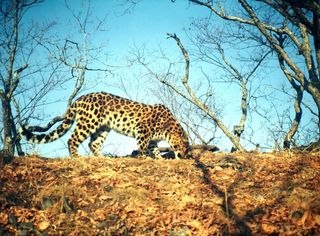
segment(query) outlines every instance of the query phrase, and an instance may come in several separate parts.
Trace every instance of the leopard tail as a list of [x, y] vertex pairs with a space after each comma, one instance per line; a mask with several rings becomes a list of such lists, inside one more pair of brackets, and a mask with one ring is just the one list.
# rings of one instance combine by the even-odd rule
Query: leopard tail
[[76, 114], [76, 108], [73, 104], [67, 111], [65, 115], [65, 117], [62, 123], [54, 130], [47, 134], [36, 134], [29, 130], [28, 126], [24, 125], [19, 127], [19, 132], [21, 136], [29, 142], [32, 143], [48, 143], [56, 140], [63, 136], [70, 129], [73, 124], [75, 120]]

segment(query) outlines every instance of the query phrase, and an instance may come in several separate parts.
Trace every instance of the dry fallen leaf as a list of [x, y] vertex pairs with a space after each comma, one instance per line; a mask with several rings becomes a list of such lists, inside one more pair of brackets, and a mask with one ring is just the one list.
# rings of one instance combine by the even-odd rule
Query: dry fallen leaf
[[268, 234], [272, 234], [276, 232], [277, 231], [277, 227], [271, 224], [267, 223], [262, 223], [261, 227], [264, 232]]
[[0, 213], [0, 224], [6, 225], [8, 222], [8, 214], [1, 212]]
[[107, 214], [105, 210], [103, 209], [97, 209], [94, 213], [95, 217], [94, 219], [98, 221], [101, 221], [106, 220], [107, 216]]
[[113, 198], [114, 197], [110, 196], [103, 195], [98, 198], [103, 201], [109, 200], [112, 200]]
[[[19, 230], [19, 225], [30, 225], [49, 235], [196, 235], [235, 235], [245, 233], [252, 235], [281, 234], [292, 231], [292, 235], [320, 235], [320, 206], [319, 202], [320, 182], [319, 155], [276, 153], [235, 153], [230, 160], [230, 154], [207, 152], [199, 155], [197, 162], [190, 160], [155, 160], [144, 158], [79, 158], [45, 159], [37, 157], [17, 158], [11, 163], [6, 165], [0, 173], [0, 229], [13, 235]], [[46, 197], [50, 199], [49, 207], [41, 207], [41, 201]], [[232, 160], [237, 160], [235, 169]], [[217, 170], [218, 165], [221, 169]]]
[[39, 223], [38, 222], [37, 228], [41, 231], [45, 230], [46, 229], [50, 226], [50, 222], [48, 221], [43, 221]]

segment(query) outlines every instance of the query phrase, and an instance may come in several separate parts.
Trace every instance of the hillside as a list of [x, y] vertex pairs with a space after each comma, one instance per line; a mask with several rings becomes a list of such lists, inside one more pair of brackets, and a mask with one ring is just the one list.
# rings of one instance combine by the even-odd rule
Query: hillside
[[148, 158], [102, 158], [84, 157], [76, 159], [48, 159], [35, 156], [15, 158], [11, 163], [4, 166], [0, 174], [0, 235], [157, 235], [279, 235], [320, 235], [320, 153], [256, 153], [236, 154], [207, 152], [198, 154], [197, 160], [155, 160]]

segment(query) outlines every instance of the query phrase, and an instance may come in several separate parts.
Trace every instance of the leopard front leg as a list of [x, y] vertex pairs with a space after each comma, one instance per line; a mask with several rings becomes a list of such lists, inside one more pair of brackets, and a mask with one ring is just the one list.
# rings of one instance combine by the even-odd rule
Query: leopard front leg
[[148, 153], [147, 154], [148, 149], [148, 145], [149, 141], [144, 138], [146, 137], [137, 137], [137, 141], [138, 149], [139, 154], [143, 155], [147, 155]]
[[138, 127], [138, 130], [136, 136], [137, 141], [138, 149], [139, 154], [143, 155], [147, 155], [148, 153], [148, 148], [151, 138], [150, 133], [146, 127], [141, 125], [141, 126]]

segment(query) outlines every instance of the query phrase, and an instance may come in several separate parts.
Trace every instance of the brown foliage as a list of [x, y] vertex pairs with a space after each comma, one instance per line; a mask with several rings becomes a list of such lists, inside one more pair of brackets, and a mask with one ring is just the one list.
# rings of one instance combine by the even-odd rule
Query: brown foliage
[[207, 235], [236, 234], [259, 235], [280, 234], [285, 235], [320, 234], [320, 153], [265, 153], [230, 154], [205, 152], [197, 155], [197, 160], [155, 160], [144, 158], [92, 158], [64, 159], [47, 159], [34, 156], [26, 158], [17, 158], [12, 162], [4, 166], [0, 174], [0, 233], [42, 235], [156, 235]]

